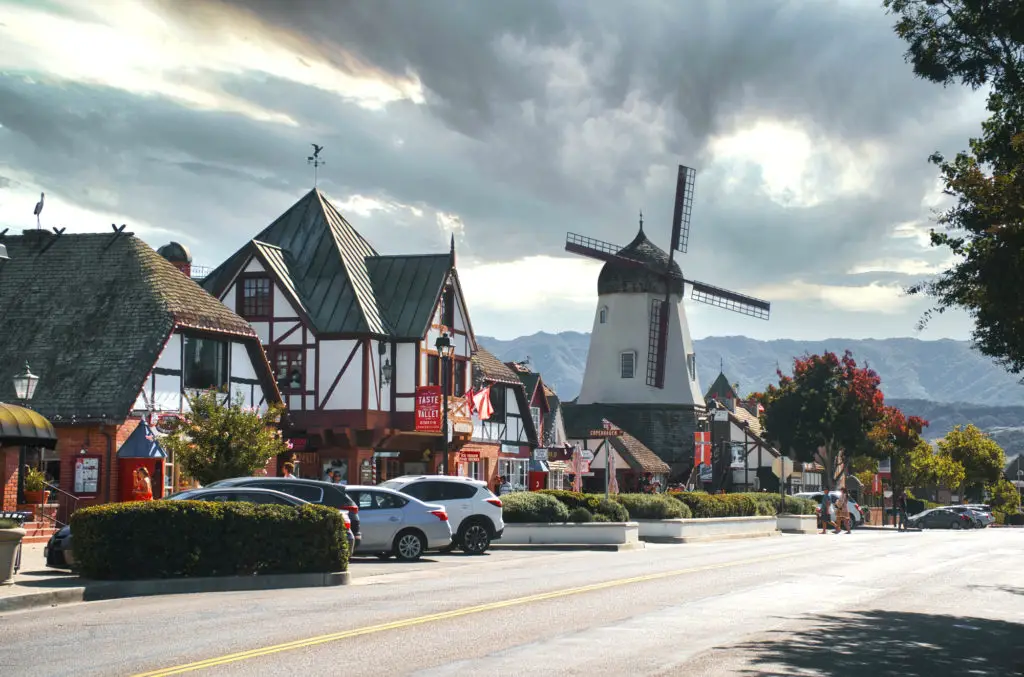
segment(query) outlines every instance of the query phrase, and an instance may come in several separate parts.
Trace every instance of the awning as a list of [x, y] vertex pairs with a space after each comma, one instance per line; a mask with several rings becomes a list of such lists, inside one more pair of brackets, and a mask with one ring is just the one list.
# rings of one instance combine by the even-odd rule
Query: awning
[[535, 460], [530, 460], [529, 471], [534, 472], [549, 472], [549, 470], [547, 462], [533, 459]]
[[144, 420], [136, 428], [117, 451], [117, 458], [166, 458], [167, 454], [156, 440], [152, 430]]
[[0, 403], [0, 446], [15, 446], [19, 445], [40, 446], [55, 450], [57, 444], [57, 434], [51, 422], [33, 410], [18, 406]]

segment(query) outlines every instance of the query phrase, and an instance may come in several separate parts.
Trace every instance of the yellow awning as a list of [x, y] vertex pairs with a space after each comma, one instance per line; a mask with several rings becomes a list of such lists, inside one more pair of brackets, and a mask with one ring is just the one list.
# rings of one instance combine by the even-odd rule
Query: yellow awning
[[53, 449], [57, 447], [57, 434], [51, 422], [33, 410], [18, 406], [0, 403], [0, 446], [11, 446], [22, 445], [41, 446]]

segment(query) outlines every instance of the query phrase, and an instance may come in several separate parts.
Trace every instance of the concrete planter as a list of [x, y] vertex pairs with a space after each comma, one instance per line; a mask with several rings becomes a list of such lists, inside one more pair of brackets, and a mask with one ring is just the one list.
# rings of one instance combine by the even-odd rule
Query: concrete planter
[[0, 585], [11, 585], [14, 581], [14, 567], [16, 555], [19, 546], [26, 533], [25, 529], [21, 528], [10, 528], [8, 529], [0, 529]]
[[589, 545], [634, 545], [639, 543], [639, 528], [636, 522], [613, 523], [608, 521], [596, 523], [535, 523], [505, 524], [505, 528], [499, 543], [503, 545], [564, 545], [568, 544]]
[[783, 533], [810, 534], [816, 533], [818, 525], [816, 515], [805, 515], [781, 514], [777, 516], [778, 530]]
[[657, 542], [684, 543], [776, 535], [778, 527], [775, 516], [754, 516], [747, 517], [703, 518], [660, 520], [638, 520], [640, 538], [646, 541]]

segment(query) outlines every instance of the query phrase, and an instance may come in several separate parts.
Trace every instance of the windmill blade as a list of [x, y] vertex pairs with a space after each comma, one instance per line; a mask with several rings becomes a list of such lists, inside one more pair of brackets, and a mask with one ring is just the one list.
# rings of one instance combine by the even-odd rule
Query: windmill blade
[[695, 179], [695, 169], [679, 164], [672, 229], [671, 244], [672, 248], [682, 253], [687, 252]]
[[691, 299], [696, 301], [736, 312], [760, 319], [769, 320], [770, 302], [697, 281], [687, 280], [692, 286]]
[[640, 266], [645, 266], [645, 264], [619, 255], [622, 247], [615, 244], [569, 232], [566, 239], [565, 247], [566, 251], [606, 262], [615, 261]]

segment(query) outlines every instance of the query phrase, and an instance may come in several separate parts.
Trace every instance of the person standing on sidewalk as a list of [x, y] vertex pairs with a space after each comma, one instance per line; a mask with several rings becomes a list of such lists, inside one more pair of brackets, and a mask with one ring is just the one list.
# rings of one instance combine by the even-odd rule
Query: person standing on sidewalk
[[907, 502], [905, 493], [901, 491], [897, 501], [896, 510], [897, 508], [898, 531], [906, 531], [907, 529], [906, 525], [907, 517]]
[[836, 506], [837, 510], [835, 529], [834, 533], [838, 534], [844, 527], [847, 534], [851, 534], [851, 522], [849, 510], [849, 499], [847, 489], [843, 487]]
[[825, 490], [823, 493], [820, 502], [819, 511], [819, 515], [822, 529], [821, 534], [826, 534], [829, 526], [831, 522], [830, 515], [832, 504], [832, 498], [829, 491]]

